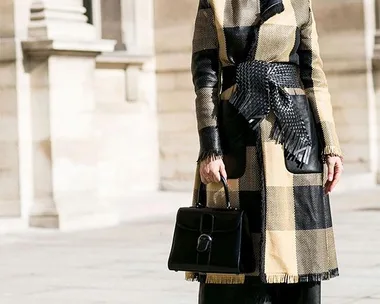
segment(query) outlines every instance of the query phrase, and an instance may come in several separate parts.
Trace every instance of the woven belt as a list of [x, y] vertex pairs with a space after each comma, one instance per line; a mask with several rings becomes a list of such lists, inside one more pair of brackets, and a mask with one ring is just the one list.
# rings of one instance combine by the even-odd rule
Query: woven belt
[[[236, 68], [236, 81], [237, 89], [229, 101], [247, 121], [252, 130], [256, 129], [264, 118], [272, 111], [275, 115], [276, 119], [271, 134], [271, 138], [283, 145], [289, 159], [293, 159], [298, 160], [301, 164], [308, 164], [311, 150], [311, 140], [300, 114], [291, 97], [284, 88], [287, 87], [300, 88], [299, 68], [295, 65], [286, 63], [271, 63], [253, 60], [240, 63]], [[223, 82], [229, 78], [223, 77]]]

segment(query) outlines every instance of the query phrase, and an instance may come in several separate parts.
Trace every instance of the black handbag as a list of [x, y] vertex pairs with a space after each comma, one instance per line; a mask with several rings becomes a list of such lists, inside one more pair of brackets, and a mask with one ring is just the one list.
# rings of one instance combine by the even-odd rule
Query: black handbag
[[244, 211], [232, 208], [230, 203], [229, 192], [226, 180], [222, 178], [225, 192], [226, 204], [227, 209], [221, 209], [207, 208], [202, 194], [205, 194], [205, 185], [201, 183], [196, 206], [181, 208], [178, 211], [175, 226], [171, 251], [168, 261], [168, 269], [175, 271], [185, 271], [199, 273], [216, 273], [237, 274], [250, 273], [254, 271], [254, 266], [253, 244], [250, 232], [247, 216]]

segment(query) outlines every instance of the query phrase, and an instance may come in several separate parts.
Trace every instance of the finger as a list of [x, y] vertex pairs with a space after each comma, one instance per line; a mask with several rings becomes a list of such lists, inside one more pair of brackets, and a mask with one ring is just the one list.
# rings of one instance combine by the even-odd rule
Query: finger
[[225, 165], [223, 163], [220, 168], [220, 172], [221, 174], [225, 179], [226, 181], [227, 179], [227, 173], [225, 169]]
[[200, 171], [201, 175], [203, 175], [204, 178], [207, 179], [209, 175], [209, 166], [205, 164], [201, 167]]
[[203, 178], [202, 182], [206, 185], [208, 185], [210, 182], [208, 178]]
[[205, 174], [208, 175], [210, 174], [210, 166], [207, 164], [205, 164], [203, 168]]
[[208, 174], [209, 172], [209, 167], [210, 167], [209, 163], [208, 163], [204, 160], [203, 162], [202, 160], [200, 167], [200, 171], [204, 173], [204, 174]]
[[330, 185], [331, 185], [331, 181], [329, 181], [329, 165], [327, 162], [327, 170], [328, 170], [327, 174], [327, 178], [324, 185], [324, 193], [327, 194], [328, 194]]
[[339, 181], [341, 176], [342, 170], [341, 172], [341, 168], [337, 168], [336, 173], [335, 173], [333, 182], [331, 184], [330, 188], [330, 192], [332, 192], [334, 188], [335, 188]]
[[327, 181], [325, 184], [324, 191], [325, 194], [328, 194], [330, 190], [331, 182]]
[[210, 176], [211, 175], [210, 177], [212, 182], [217, 183], [221, 181], [221, 177], [219, 171], [220, 170], [215, 170], [215, 169], [211, 172]]
[[340, 178], [340, 174], [339, 173], [339, 177], [334, 178], [334, 180], [331, 184], [329, 191], [330, 192], [332, 192], [338, 183]]
[[203, 175], [204, 182], [206, 185], [212, 182], [213, 182], [213, 175], [211, 170], [207, 170], [206, 167], [209, 168], [209, 166], [205, 166], [203, 171], [201, 173], [202, 177]]
[[329, 182], [329, 184], [326, 190], [327, 190], [327, 194], [331, 193], [332, 189], [333, 182]]
[[204, 167], [200, 169], [200, 174], [202, 183], [207, 184], [209, 183], [209, 179], [208, 175], [205, 171]]
[[332, 182], [334, 177], [334, 171], [335, 165], [335, 161], [329, 161], [328, 164], [328, 181]]
[[200, 172], [201, 183], [202, 182], [204, 184], [206, 184], [206, 179], [204, 175]]
[[[334, 164], [334, 167], [333, 171], [334, 171], [333, 175], [333, 179], [329, 184], [327, 190], [328, 192], [332, 192], [335, 187], [339, 181], [340, 179], [341, 174], [343, 171], [343, 167], [342, 160], [339, 158], [334, 158], [334, 161], [332, 161], [329, 163], [330, 165]], [[329, 170], [331, 170], [330, 167]], [[330, 174], [332, 173], [330, 172], [329, 172]]]

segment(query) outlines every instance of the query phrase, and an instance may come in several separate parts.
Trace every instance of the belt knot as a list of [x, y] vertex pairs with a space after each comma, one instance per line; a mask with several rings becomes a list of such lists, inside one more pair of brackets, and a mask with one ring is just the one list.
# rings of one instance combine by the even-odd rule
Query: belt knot
[[261, 122], [272, 110], [276, 118], [274, 126], [271, 133], [271, 138], [282, 145], [290, 158], [297, 159], [301, 164], [308, 164], [310, 156], [312, 143], [305, 124], [300, 115], [299, 110], [294, 104], [290, 95], [286, 92], [285, 87], [299, 87], [299, 67], [293, 64], [283, 63], [270, 63], [262, 61], [253, 60], [240, 63], [236, 69], [236, 81], [237, 89], [229, 101], [247, 121], [252, 130], [258, 128]]

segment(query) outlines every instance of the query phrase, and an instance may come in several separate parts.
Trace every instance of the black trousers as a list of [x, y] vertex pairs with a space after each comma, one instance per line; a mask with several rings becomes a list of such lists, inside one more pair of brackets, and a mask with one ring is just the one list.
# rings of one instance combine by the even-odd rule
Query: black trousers
[[315, 282], [313, 283], [281, 284], [265, 284], [261, 283], [255, 284], [239, 284], [235, 285], [215, 284], [210, 284], [200, 283], [199, 298], [199, 304], [321, 304], [321, 282]]

